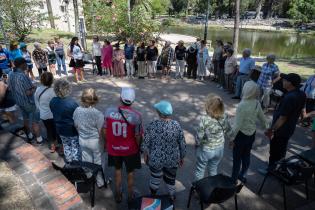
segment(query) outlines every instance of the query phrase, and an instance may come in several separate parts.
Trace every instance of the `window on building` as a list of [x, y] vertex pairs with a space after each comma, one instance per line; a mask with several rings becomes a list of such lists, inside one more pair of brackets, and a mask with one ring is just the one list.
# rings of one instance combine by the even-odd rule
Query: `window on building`
[[60, 11], [64, 13], [65, 11], [65, 6], [60, 6]]

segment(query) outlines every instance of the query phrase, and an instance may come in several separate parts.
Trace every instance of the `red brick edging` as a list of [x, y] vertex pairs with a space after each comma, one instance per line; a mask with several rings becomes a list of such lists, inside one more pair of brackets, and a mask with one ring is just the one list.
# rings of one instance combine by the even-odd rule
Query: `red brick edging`
[[[73, 185], [62, 175], [58, 172], [57, 176], [53, 176], [44, 182], [43, 181], [39, 181], [44, 192], [52, 203], [55, 209], [63, 210], [72, 209], [83, 205], [83, 201]], [[17, 157], [21, 162], [37, 180], [38, 175], [47, 173], [48, 177], [53, 169], [50, 161], [40, 152], [36, 148], [29, 144], [24, 144], [13, 150], [13, 151]]]

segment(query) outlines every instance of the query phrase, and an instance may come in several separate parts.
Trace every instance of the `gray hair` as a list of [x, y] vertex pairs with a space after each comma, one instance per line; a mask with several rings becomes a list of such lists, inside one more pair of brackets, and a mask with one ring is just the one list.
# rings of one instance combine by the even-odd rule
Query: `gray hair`
[[61, 98], [65, 98], [65, 97], [69, 96], [72, 90], [72, 86], [71, 86], [70, 82], [65, 79], [58, 79], [60, 80], [56, 80], [54, 84], [54, 91], [57, 96]]
[[249, 56], [251, 55], [251, 49], [247, 48], [246, 48], [243, 50], [243, 54], [244, 53]]
[[35, 48], [38, 48], [42, 45], [38, 42], [35, 42], [34, 45]]
[[276, 59], [276, 55], [274, 54], [268, 54], [266, 58], [267, 59], [272, 59], [274, 62]]

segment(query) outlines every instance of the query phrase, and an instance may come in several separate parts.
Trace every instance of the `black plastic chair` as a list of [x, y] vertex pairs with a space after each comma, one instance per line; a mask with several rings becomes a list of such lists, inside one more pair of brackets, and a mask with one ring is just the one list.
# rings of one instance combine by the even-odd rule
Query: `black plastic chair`
[[219, 204], [224, 202], [234, 196], [235, 208], [237, 210], [238, 210], [237, 198], [237, 194], [241, 191], [243, 184], [235, 185], [233, 181], [230, 177], [220, 174], [216, 175], [207, 177], [193, 183], [192, 184], [190, 191], [187, 207], [188, 209], [190, 206], [191, 198], [193, 193], [195, 192], [197, 193], [199, 197], [199, 201], [201, 209], [202, 210], [204, 209], [204, 204], [206, 204], [210, 206], [212, 204]]
[[314, 172], [314, 167], [308, 167], [304, 168], [301, 168], [300, 173], [300, 175], [298, 179], [291, 180], [286, 177], [285, 177], [277, 170], [272, 170], [268, 171], [264, 178], [262, 183], [257, 194], [260, 195], [266, 181], [269, 176], [273, 176], [274, 177], [280, 182], [282, 186], [283, 196], [284, 209], [287, 210], [286, 191], [286, 186], [292, 186], [296, 185], [305, 184], [305, 191], [307, 201], [309, 198], [308, 179], [309, 181], [310, 177], [311, 179]]
[[[105, 186], [106, 187], [107, 187], [107, 183], [104, 175], [103, 170], [101, 165], [94, 164], [89, 162], [84, 162], [74, 161], [68, 164], [67, 163], [64, 167], [60, 167], [58, 166], [53, 162], [52, 161], [53, 168], [60, 171], [71, 183], [75, 185], [76, 188], [78, 193], [90, 193], [91, 205], [91, 207], [94, 207], [95, 199], [95, 191], [96, 177], [99, 172], [101, 172], [104, 180]], [[89, 172], [93, 175], [91, 177], [87, 177], [86, 173]]]
[[97, 70], [96, 62], [94, 62], [94, 59], [92, 54], [90, 53], [84, 53], [83, 58], [84, 64], [91, 64], [92, 66], [92, 70], [93, 76]]

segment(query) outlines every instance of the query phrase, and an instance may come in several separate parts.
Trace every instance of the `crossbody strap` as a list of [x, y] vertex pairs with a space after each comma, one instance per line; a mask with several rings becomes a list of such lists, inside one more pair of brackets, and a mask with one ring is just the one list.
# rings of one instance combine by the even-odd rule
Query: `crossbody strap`
[[125, 121], [128, 125], [130, 124], [126, 117], [124, 115], [121, 109], [122, 108], [118, 108], [118, 110], [121, 115]]
[[38, 97], [38, 101], [40, 104], [40, 99], [43, 94], [50, 88], [48, 87], [46, 87], [40, 94]]

